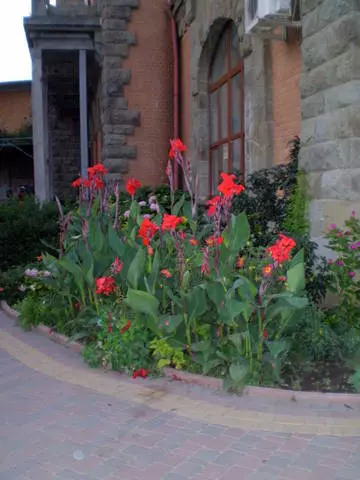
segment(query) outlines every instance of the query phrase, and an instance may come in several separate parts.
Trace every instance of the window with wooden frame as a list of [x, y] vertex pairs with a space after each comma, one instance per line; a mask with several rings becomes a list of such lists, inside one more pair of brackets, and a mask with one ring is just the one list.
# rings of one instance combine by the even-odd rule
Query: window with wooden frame
[[240, 171], [244, 176], [244, 89], [243, 62], [240, 55], [238, 34], [234, 23], [229, 23], [225, 28], [220, 38], [210, 67], [209, 84], [209, 99], [210, 137], [209, 158], [210, 165], [209, 174], [209, 186], [210, 194], [215, 194], [219, 180], [219, 174], [223, 171], [229, 173], [235, 170]]

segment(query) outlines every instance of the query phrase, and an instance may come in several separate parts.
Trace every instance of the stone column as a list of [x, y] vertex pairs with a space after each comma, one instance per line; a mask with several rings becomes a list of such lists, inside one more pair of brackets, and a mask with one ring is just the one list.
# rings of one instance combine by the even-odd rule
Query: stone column
[[311, 201], [310, 206], [311, 232], [313, 237], [321, 243], [322, 235], [332, 222], [341, 224], [355, 209], [360, 215], [360, 4], [358, 0], [302, 0], [303, 27], [301, 92], [302, 110], [302, 130], [301, 134], [303, 146], [301, 153], [300, 165], [308, 174]]
[[32, 109], [33, 141], [34, 163], [34, 172], [35, 194], [41, 203], [48, 200], [50, 195], [49, 188], [49, 174], [47, 152], [47, 139], [46, 135], [47, 129], [47, 108], [46, 97], [43, 86], [43, 74], [42, 49], [33, 49], [31, 53], [32, 59]]
[[87, 176], [87, 170], [89, 165], [88, 156], [88, 124], [87, 101], [87, 79], [86, 50], [79, 50], [79, 86], [80, 108], [80, 138], [81, 160], [81, 177], [86, 178]]

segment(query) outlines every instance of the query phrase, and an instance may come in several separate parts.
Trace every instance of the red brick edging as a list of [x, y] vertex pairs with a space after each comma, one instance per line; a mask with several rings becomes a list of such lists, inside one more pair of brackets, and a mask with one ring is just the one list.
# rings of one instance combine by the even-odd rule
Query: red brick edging
[[[275, 388], [257, 387], [245, 387], [241, 394], [245, 396], [257, 398], [263, 396], [277, 400], [296, 402], [300, 403], [312, 401], [324, 404], [338, 403], [360, 407], [360, 394], [325, 393], [287, 390]], [[196, 385], [214, 390], [223, 390], [223, 381], [220, 379], [191, 373], [171, 368], [164, 368], [163, 372], [166, 377], [175, 381], [179, 381], [193, 385]], [[82, 344], [78, 342], [70, 341], [68, 337], [57, 333], [50, 328], [42, 325], [33, 328], [33, 330], [57, 343], [62, 345], [77, 353], [81, 352], [83, 348]], [[17, 311], [10, 307], [6, 301], [1, 301], [0, 307], [11, 317], [17, 321], [19, 315]]]

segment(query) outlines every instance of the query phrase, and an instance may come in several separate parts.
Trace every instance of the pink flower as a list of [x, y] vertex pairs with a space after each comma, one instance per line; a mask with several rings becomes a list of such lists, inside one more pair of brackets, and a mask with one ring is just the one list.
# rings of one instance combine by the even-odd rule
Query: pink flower
[[331, 230], [333, 230], [337, 228], [336, 224], [331, 224], [329, 228]]
[[119, 260], [119, 259], [117, 256], [111, 266], [111, 271], [113, 274], [117, 274], [120, 273], [123, 267], [123, 262]]
[[164, 325], [168, 327], [169, 326], [169, 322], [167, 319], [164, 323]]
[[336, 262], [338, 266], [343, 266], [343, 261], [341, 260], [339, 260]]
[[349, 274], [350, 278], [353, 278], [355, 276], [355, 272], [351, 271]]

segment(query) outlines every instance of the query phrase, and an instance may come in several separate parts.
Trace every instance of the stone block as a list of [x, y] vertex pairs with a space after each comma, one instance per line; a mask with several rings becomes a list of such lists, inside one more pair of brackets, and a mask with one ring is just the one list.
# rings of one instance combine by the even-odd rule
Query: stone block
[[301, 149], [299, 162], [301, 167], [308, 172], [333, 170], [338, 169], [350, 169], [359, 167], [360, 138], [350, 138], [348, 139], [335, 140], [309, 146]]
[[110, 114], [110, 123], [114, 125], [126, 125], [126, 124], [130, 125], [139, 126], [140, 124], [140, 112], [139, 112], [135, 110], [112, 110]]
[[108, 134], [123, 135], [130, 136], [128, 135], [133, 135], [135, 131], [135, 127], [132, 125], [117, 125], [105, 124], [103, 127], [103, 131], [104, 135]]
[[324, 1], [322, 0], [302, 0], [302, 13], [303, 15], [307, 14], [312, 11], [319, 5]]
[[309, 37], [304, 39], [302, 43], [302, 60], [304, 69], [311, 70], [340, 55], [346, 51], [350, 43], [359, 41], [360, 35], [360, 12], [355, 12], [342, 17], [337, 21], [328, 25], [320, 31]]
[[326, 171], [321, 174], [321, 185], [318, 194], [319, 197], [325, 199], [333, 199], [350, 201], [355, 202], [360, 202], [360, 168], [356, 168], [354, 169], [349, 169], [341, 170], [341, 169]]
[[104, 159], [104, 164], [107, 169], [109, 174], [116, 174], [121, 175], [126, 174], [129, 170], [129, 163], [128, 159], [122, 158], [108, 158]]
[[128, 108], [128, 104], [127, 100], [123, 97], [107, 97], [102, 99], [101, 106], [103, 112], [105, 112], [112, 109], [119, 110], [125, 110]]
[[125, 31], [110, 30], [106, 30], [102, 32], [101, 40], [103, 44], [110, 44], [114, 45], [121, 44], [132, 45], [136, 45], [136, 36], [133, 32]]
[[308, 146], [313, 144], [331, 141], [335, 139], [341, 139], [355, 137], [360, 137], [360, 109], [358, 105], [353, 105], [313, 118], [302, 121], [302, 126], [301, 137], [304, 146]]
[[322, 92], [316, 94], [303, 100], [302, 103], [302, 118], [305, 119], [310, 118], [342, 108], [351, 105], [358, 104], [360, 107], [360, 80], [354, 80], [334, 87]]
[[131, 80], [131, 70], [127, 69], [119, 69], [117, 70], [104, 70], [102, 77], [103, 88], [110, 97], [118, 96], [122, 96], [123, 90], [123, 86], [129, 84]]
[[98, 52], [100, 56], [117, 57], [118, 61], [119, 61], [124, 58], [127, 58], [129, 54], [129, 45], [125, 44], [117, 44], [103, 43], [99, 43], [97, 49], [98, 47]]
[[338, 57], [334, 59], [329, 59], [326, 63], [311, 71], [302, 71], [300, 86], [301, 97], [306, 98], [313, 95], [318, 92], [322, 91], [341, 84], [360, 79], [360, 48], [355, 45], [349, 45], [348, 50]]
[[317, 2], [319, 7], [308, 15], [304, 15], [302, 22], [302, 33], [304, 39], [320, 31], [331, 23], [335, 22], [340, 18], [352, 12], [359, 11], [360, 9], [358, 0], [326, 0], [321, 3]]
[[341, 227], [343, 227], [346, 220], [350, 218], [352, 211], [356, 211], [358, 216], [360, 212], [360, 201], [333, 200], [324, 200], [323, 203], [324, 221], [323, 225], [325, 233], [329, 229], [331, 224], [335, 224]]
[[113, 6], [113, 2], [108, 2], [108, 5], [102, 8], [101, 11], [101, 18], [104, 20], [109, 19], [113, 20], [116, 19], [120, 19], [129, 20], [131, 16], [131, 8], [128, 6], [123, 6], [121, 7], [117, 6]]
[[[121, 135], [110, 133], [108, 133], [103, 135], [103, 144], [110, 147], [115, 147], [117, 148], [126, 144], [126, 135]], [[110, 156], [112, 155], [108, 155], [106, 156]]]
[[126, 26], [127, 23], [125, 19], [112, 18], [108, 19], [109, 18], [105, 18], [101, 20], [101, 25], [103, 29], [108, 31], [115, 30], [125, 30]]

